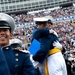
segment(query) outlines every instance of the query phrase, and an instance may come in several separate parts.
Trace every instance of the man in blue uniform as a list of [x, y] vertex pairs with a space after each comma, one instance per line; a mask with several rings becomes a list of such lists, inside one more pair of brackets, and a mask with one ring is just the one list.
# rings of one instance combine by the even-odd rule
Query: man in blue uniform
[[[7, 63], [7, 67], [10, 68], [7, 70], [10, 70], [10, 74], [11, 75], [36, 75], [36, 72], [34, 67], [31, 61], [30, 62], [30, 57], [29, 53], [24, 51], [23, 53], [22, 49], [20, 52], [20, 50], [16, 50], [12, 48], [9, 44], [9, 41], [11, 37], [12, 39], [14, 28], [15, 30], [15, 24], [13, 18], [6, 14], [2, 13], [0, 13], [0, 48], [3, 52]], [[5, 75], [3, 71], [3, 74], [2, 74], [0, 70], [0, 75], [4, 75]], [[6, 67], [4, 64], [4, 69]], [[9, 74], [6, 74], [6, 75], [10, 75]], [[0, 60], [1, 62], [1, 58]]]
[[10, 75], [10, 73], [6, 60], [4, 55], [1, 49], [0, 50], [0, 75]]
[[34, 21], [36, 21], [37, 27], [40, 28], [36, 30], [38, 31], [35, 31], [34, 35], [33, 33], [33, 38], [38, 40], [40, 43], [40, 47], [39, 51], [36, 52], [33, 56], [33, 58], [34, 60], [39, 62], [43, 62], [45, 67], [45, 74], [48, 75], [67, 75], [66, 66], [65, 61], [62, 54], [59, 46], [58, 45], [60, 44], [56, 35], [52, 34], [47, 35], [49, 36], [44, 36], [45, 33], [42, 33], [44, 34], [39, 36], [41, 37], [38, 37], [40, 32], [40, 29], [48, 29], [49, 30], [46, 26], [47, 20], [43, 18], [38, 18]]

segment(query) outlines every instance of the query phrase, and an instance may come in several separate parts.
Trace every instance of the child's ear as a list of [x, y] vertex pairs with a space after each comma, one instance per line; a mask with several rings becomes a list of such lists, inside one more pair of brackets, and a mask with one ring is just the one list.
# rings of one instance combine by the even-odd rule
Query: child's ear
[[11, 40], [14, 36], [11, 32], [10, 37]]

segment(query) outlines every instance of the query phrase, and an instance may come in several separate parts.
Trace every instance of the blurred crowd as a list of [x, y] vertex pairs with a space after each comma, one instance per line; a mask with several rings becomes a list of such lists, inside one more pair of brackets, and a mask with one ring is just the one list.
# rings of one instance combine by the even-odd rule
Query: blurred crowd
[[[14, 18], [16, 26], [17, 25], [22, 25], [20, 26], [16, 29], [15, 28], [14, 37], [17, 38], [18, 38], [22, 40], [23, 41], [23, 45], [24, 49], [27, 49], [27, 51], [29, 47], [31, 42], [32, 34], [35, 27], [36, 29], [35, 23], [31, 24], [27, 26], [23, 26], [23, 27], [21, 26], [25, 24], [25, 22], [29, 22], [27, 23], [33, 22], [33, 18], [37, 17], [52, 16], [53, 19], [58, 18], [60, 18], [68, 16], [74, 16], [75, 14], [75, 7], [71, 6], [71, 7], [62, 8], [53, 10], [48, 12], [49, 13], [46, 13], [43, 11], [37, 13], [31, 14], [23, 14], [15, 15], [17, 14], [12, 14], [10, 15]], [[74, 70], [75, 72], [75, 26], [74, 28], [71, 24], [71, 19], [68, 20], [55, 22], [54, 22], [52, 26], [52, 29], [56, 31], [58, 34], [59, 40], [62, 45], [64, 48], [65, 52], [63, 53], [67, 62], [68, 59], [69, 63], [68, 61], [67, 65], [71, 64], [70, 65], [71, 70], [69, 71], [73, 70], [72, 71]]]

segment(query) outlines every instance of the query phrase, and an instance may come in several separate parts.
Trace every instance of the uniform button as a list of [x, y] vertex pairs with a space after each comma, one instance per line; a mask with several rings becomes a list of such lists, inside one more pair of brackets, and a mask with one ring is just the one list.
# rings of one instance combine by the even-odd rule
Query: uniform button
[[15, 61], [19, 61], [16, 57]]
[[10, 47], [6, 47], [6, 50], [10, 49], [8, 48]]
[[15, 65], [15, 68], [19, 67], [17, 66], [19, 65]]
[[15, 56], [19, 56], [18, 52], [17, 54], [16, 52]]

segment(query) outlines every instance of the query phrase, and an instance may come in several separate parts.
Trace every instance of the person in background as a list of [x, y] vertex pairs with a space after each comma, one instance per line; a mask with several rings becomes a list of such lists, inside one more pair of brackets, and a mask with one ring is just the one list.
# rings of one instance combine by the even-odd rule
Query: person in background
[[[33, 75], [37, 75], [37, 73], [30, 59], [30, 54], [26, 52], [24, 52], [20, 50], [13, 49], [9, 42], [10, 40], [13, 36], [13, 32], [15, 28], [15, 23], [12, 17], [7, 14], [3, 13], [0, 13], [0, 49], [3, 51], [7, 64], [8, 67], [10, 72], [10, 75]], [[4, 73], [3, 71], [3, 74], [1, 74], [0, 75], [5, 75]], [[5, 74], [7, 75], [9, 75], [9, 74]], [[1, 71], [0, 72], [1, 73]]]
[[36, 18], [35, 20], [37, 27], [37, 31], [35, 31], [35, 33], [33, 35], [33, 39], [35, 39], [39, 41], [40, 43], [40, 48], [33, 56], [33, 60], [38, 61], [40, 64], [42, 62], [43, 63], [45, 67], [43, 67], [44, 69], [45, 74], [48, 75], [67, 75], [67, 73], [65, 61], [60, 49], [61, 48], [62, 48], [61, 44], [60, 44], [58, 39], [56, 35], [52, 34], [54, 33], [47, 35], [49, 36], [44, 36], [45, 34], [44, 32], [43, 35], [39, 35], [40, 31], [41, 28], [41, 30], [44, 29], [48, 29], [48, 33], [49, 32], [49, 28], [47, 26], [47, 21], [49, 21], [44, 18]]
[[58, 36], [57, 32], [52, 29], [53, 23], [50, 19], [48, 19], [47, 24], [47, 28], [51, 29], [50, 30], [50, 33], [54, 33], [58, 38]]
[[13, 49], [23, 50], [22, 45], [22, 41], [20, 39], [14, 38], [12, 39], [10, 39], [10, 45], [11, 45]]

